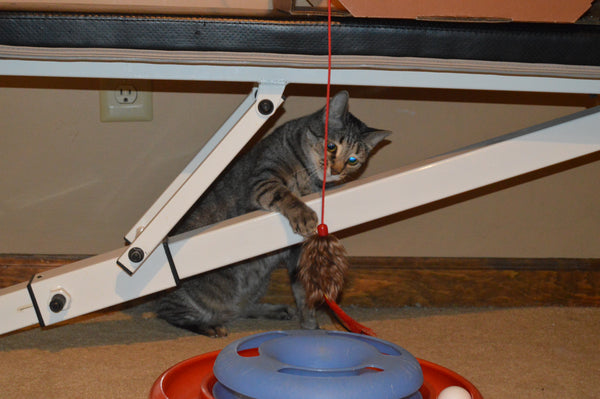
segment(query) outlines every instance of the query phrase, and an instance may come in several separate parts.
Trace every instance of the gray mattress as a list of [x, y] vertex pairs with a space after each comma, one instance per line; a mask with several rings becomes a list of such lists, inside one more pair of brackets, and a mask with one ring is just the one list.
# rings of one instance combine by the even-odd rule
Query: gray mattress
[[[138, 15], [20, 12], [0, 12], [0, 45], [26, 47], [61, 48], [126, 49], [207, 52], [215, 51], [226, 52], [310, 55], [322, 55], [327, 53], [326, 20], [322, 18], [291, 17], [271, 18]], [[427, 21], [378, 19], [336, 18], [332, 30], [334, 55], [352, 55], [493, 61], [572, 65], [600, 66], [600, 24], [480, 23], [431, 22]]]

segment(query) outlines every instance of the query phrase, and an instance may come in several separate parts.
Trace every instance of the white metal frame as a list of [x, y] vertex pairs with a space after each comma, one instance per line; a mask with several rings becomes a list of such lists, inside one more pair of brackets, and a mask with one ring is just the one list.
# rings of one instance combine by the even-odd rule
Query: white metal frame
[[[326, 68], [192, 65], [89, 61], [73, 62], [5, 59], [0, 61], [0, 75], [151, 79], [239, 81], [254, 82], [258, 85], [215, 135], [126, 235], [129, 246], [64, 266], [32, 277], [31, 281], [0, 290], [0, 334], [37, 324], [49, 325], [174, 286], [177, 280], [300, 242], [302, 238], [292, 232], [286, 220], [278, 214], [259, 211], [162, 241], [172, 227], [281, 103], [284, 89], [288, 83], [323, 84], [326, 80]], [[328, 194], [328, 224], [331, 231], [336, 231], [587, 154], [600, 151], [600, 106], [576, 114], [504, 136], [398, 170], [349, 184]], [[350, 68], [334, 70], [331, 83], [341, 85], [372, 85], [394, 87], [414, 87], [600, 94], [600, 79], [480, 73], [411, 71]], [[132, 262], [127, 254], [133, 246], [144, 251], [140, 262]], [[65, 299], [59, 311], [50, 310], [49, 303], [58, 293]], [[319, 205], [318, 196], [304, 198], [316, 211]], [[272, 104], [270, 111], [256, 108], [264, 99]]]
[[[137, 233], [133, 240], [127, 239], [132, 243], [129, 247], [119, 258], [116, 263], [131, 275], [144, 263], [146, 259], [164, 239], [168, 233], [200, 196], [210, 185], [280, 105], [283, 101], [282, 97], [285, 87], [284, 83], [261, 83], [248, 97], [233, 115], [213, 137], [203, 149], [192, 161], [143, 217], [149, 221], [142, 220], [133, 228]], [[132, 260], [130, 255], [133, 250], [138, 251], [139, 261]], [[187, 179], [183, 177], [188, 169], [194, 169]], [[260, 109], [259, 104], [267, 104], [265, 109]], [[157, 208], [161, 209], [154, 213]]]

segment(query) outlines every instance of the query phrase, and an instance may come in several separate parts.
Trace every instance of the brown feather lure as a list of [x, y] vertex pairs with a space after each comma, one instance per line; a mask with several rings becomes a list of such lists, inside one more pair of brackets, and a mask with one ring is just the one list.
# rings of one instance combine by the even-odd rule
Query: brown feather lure
[[351, 332], [374, 336], [374, 331], [369, 328], [358, 323], [343, 311], [335, 302], [343, 287], [345, 274], [349, 267], [346, 250], [341, 243], [335, 236], [329, 235], [325, 224], [320, 224], [318, 228], [318, 233], [310, 237], [304, 242], [299, 262], [298, 278], [305, 288], [306, 296], [306, 305], [313, 308], [326, 303], [333, 312], [338, 320]]
[[338, 239], [334, 236], [328, 234], [326, 225], [322, 224], [318, 227], [318, 233], [305, 240], [299, 262], [299, 267], [298, 278], [304, 286], [306, 294], [306, 305], [313, 308], [323, 303], [325, 296], [335, 301], [343, 287], [344, 281], [344, 276], [349, 267], [346, 250]]

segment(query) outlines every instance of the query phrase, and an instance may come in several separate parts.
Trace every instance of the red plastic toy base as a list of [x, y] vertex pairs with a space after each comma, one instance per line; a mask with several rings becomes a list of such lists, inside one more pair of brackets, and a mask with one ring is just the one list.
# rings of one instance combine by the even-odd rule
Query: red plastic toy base
[[[165, 371], [155, 382], [150, 393], [150, 399], [214, 399], [212, 389], [216, 381], [212, 370], [219, 351], [215, 351], [194, 357], [181, 362]], [[424, 383], [420, 390], [423, 399], [436, 399], [440, 392], [448, 386], [461, 386], [471, 394], [472, 399], [484, 399], [479, 391], [468, 381], [457, 373], [438, 365], [418, 358], [424, 377]]]

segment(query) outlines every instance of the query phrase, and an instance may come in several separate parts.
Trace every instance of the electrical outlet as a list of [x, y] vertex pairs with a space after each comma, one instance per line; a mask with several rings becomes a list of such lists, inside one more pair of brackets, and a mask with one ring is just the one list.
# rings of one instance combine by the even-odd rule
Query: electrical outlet
[[132, 85], [121, 85], [116, 88], [114, 95], [117, 103], [122, 104], [131, 104], [136, 102], [137, 96], [137, 92], [136, 88]]
[[135, 83], [129, 82], [109, 82], [104, 84], [100, 93], [100, 118], [102, 122], [129, 121], [151, 121], [153, 118], [152, 94], [149, 82], [140, 81]]

